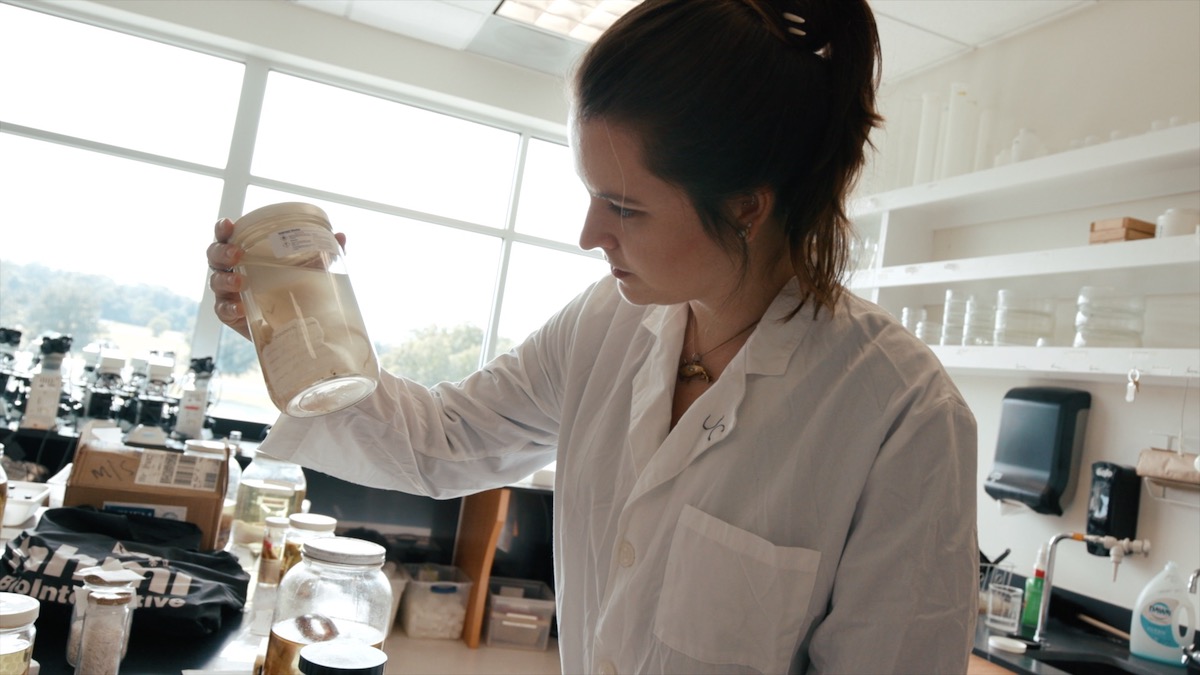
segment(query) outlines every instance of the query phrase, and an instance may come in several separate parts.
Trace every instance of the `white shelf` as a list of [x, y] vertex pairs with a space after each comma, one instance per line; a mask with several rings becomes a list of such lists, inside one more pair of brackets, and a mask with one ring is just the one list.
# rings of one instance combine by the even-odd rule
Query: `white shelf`
[[1143, 384], [1180, 378], [1200, 378], [1200, 349], [1156, 349], [1122, 348], [1089, 349], [1062, 347], [995, 347], [933, 346], [933, 350], [949, 371], [980, 374], [1007, 374], [1022, 373], [1073, 379], [1096, 379], [1111, 380], [1115, 377], [1125, 382], [1131, 369], [1138, 369]]
[[1060, 282], [1077, 289], [1095, 278], [1094, 274], [1121, 271], [1134, 272], [1143, 293], [1147, 290], [1157, 290], [1161, 293], [1200, 293], [1200, 234], [1166, 238], [1150, 239], [963, 259], [929, 262], [861, 270], [854, 275], [851, 288], [885, 288], [935, 284], [943, 286], [969, 282], [1008, 279], [1014, 277], [1017, 271], [1022, 278], [1053, 276], [1069, 277]]
[[852, 221], [871, 221], [895, 211], [917, 212], [934, 228], [955, 227], [1068, 209], [1100, 203], [1113, 203], [1145, 197], [1193, 192], [1200, 188], [1200, 122], [1149, 133], [865, 197], [851, 205]]
[[1087, 245], [1087, 223], [1096, 219], [1130, 215], [1150, 220], [1165, 207], [1200, 203], [1200, 123], [1193, 123], [858, 199], [850, 208], [857, 232], [879, 242], [872, 266], [854, 273], [849, 288], [898, 314], [901, 307], [926, 307], [937, 322], [941, 297], [947, 287], [985, 296], [1001, 288], [1030, 291], [1059, 302], [1060, 323], [1073, 317], [1073, 300], [1083, 285], [1110, 285], [1156, 300], [1155, 333], [1148, 343], [1165, 349], [1078, 349], [1066, 347], [934, 347], [934, 351], [951, 372], [1009, 375], [1025, 373], [1055, 378], [1124, 380], [1134, 367], [1148, 380], [1176, 384], [1200, 375], [1200, 233], [1165, 238]]

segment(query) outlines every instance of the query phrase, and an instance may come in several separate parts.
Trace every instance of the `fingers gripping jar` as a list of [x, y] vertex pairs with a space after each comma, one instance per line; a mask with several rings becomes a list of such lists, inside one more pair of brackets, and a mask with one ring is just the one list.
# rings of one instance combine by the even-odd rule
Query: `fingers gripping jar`
[[390, 584], [382, 570], [386, 551], [382, 546], [365, 540], [343, 537], [326, 537], [306, 541], [302, 549], [302, 562], [286, 573], [280, 585], [264, 662], [263, 675], [300, 675], [299, 664], [300, 651], [305, 645], [333, 640], [351, 640], [382, 649], [392, 605]]
[[379, 366], [345, 268], [344, 257], [324, 211], [314, 205], [296, 202], [276, 204], [256, 209], [236, 221], [231, 241], [246, 251], [236, 270], [247, 278], [247, 286], [241, 293], [250, 330], [270, 397], [279, 410], [294, 417], [311, 417], [350, 407], [370, 394], [378, 384]]

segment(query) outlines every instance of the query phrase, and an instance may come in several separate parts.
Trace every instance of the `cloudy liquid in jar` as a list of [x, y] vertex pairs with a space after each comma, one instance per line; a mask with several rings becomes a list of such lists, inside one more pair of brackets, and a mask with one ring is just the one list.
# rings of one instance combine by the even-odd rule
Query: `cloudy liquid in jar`
[[247, 318], [269, 395], [277, 407], [290, 415], [302, 417], [316, 415], [346, 407], [362, 399], [375, 388], [379, 369], [375, 353], [353, 294], [348, 275], [329, 272], [319, 267], [299, 267], [246, 259], [243, 264], [246, 274], [253, 279], [246, 303]]
[[299, 652], [306, 645], [337, 638], [357, 640], [376, 648], [382, 649], [384, 636], [382, 632], [366, 624], [342, 619], [334, 619], [314, 614], [284, 620], [272, 625], [264, 661], [263, 675], [301, 675], [299, 668]]
[[34, 643], [26, 639], [14, 636], [1, 636], [0, 641], [0, 675], [23, 675], [28, 672], [31, 662]]
[[286, 516], [299, 510], [304, 497], [304, 491], [297, 492], [290, 487], [258, 479], [244, 479], [240, 480], [231, 529], [229, 550], [235, 554], [244, 569], [250, 570], [260, 557], [266, 520], [270, 516]]

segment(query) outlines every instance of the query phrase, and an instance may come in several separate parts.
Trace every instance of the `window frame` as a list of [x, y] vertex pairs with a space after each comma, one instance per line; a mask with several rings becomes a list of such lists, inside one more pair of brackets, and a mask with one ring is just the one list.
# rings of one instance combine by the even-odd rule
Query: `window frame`
[[[411, 92], [405, 83], [347, 71], [335, 75], [322, 71], [323, 64], [300, 65], [285, 55], [258, 56], [253, 47], [239, 49], [223, 46], [217, 38], [210, 41], [187, 38], [143, 25], [140, 21], [101, 16], [60, 4], [47, 5], [18, 0], [2, 0], [13, 6], [241, 63], [245, 67], [227, 159], [223, 167], [211, 166], [39, 129], [0, 121], [0, 132], [217, 178], [223, 184], [217, 213], [211, 217], [237, 217], [243, 212], [247, 190], [252, 185], [281, 191], [500, 238], [501, 244], [496, 281], [480, 356], [480, 367], [496, 355], [499, 329], [513, 245], [519, 243], [595, 259], [604, 259], [598, 251], [583, 251], [575, 245], [518, 232], [516, 222], [529, 145], [532, 139], [563, 145], [567, 144], [566, 125], [526, 119], [521, 114], [486, 114], [472, 107], [470, 100], [456, 106], [435, 95], [424, 97]], [[493, 127], [518, 134], [519, 140], [513, 181], [509, 188], [509, 201], [503, 227], [491, 227], [253, 175], [251, 171], [256, 137], [269, 76], [272, 71]], [[222, 326], [212, 311], [213, 296], [206, 279], [197, 280], [203, 287], [191, 342], [192, 354], [217, 354]]]

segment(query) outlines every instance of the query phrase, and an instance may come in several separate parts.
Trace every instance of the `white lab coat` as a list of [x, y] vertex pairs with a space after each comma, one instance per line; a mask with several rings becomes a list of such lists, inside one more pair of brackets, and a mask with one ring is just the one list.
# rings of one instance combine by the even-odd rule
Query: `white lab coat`
[[796, 281], [787, 286], [719, 379], [670, 430], [671, 401], [686, 320], [685, 306], [635, 306], [622, 300], [611, 277], [591, 287], [521, 345], [462, 382], [427, 388], [386, 374], [374, 395], [347, 411], [311, 419], [280, 418], [261, 450], [360, 484], [447, 498], [512, 483], [557, 459], [553, 528], [561, 660], [564, 673], [749, 673], [964, 673], [974, 631], [977, 592], [976, 503], [976, 430], [973, 416], [933, 354], [879, 307], [846, 293], [835, 312], [814, 320], [810, 306], [786, 323], [781, 318], [796, 305]]

